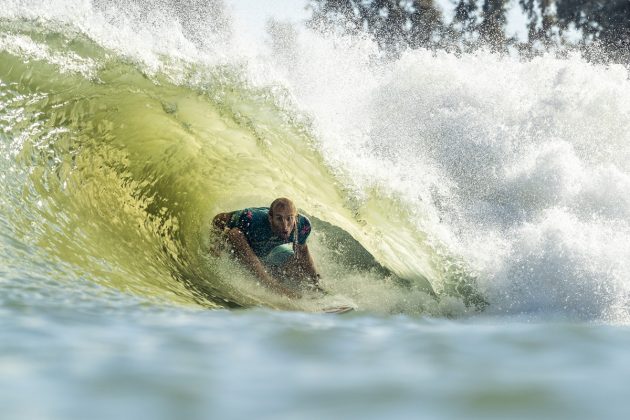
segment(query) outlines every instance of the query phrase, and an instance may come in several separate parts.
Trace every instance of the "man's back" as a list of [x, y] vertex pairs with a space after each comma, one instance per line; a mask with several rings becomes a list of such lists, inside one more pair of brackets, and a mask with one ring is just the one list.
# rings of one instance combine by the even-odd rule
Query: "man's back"
[[288, 239], [284, 239], [280, 237], [273, 232], [269, 218], [269, 207], [255, 207], [232, 212], [230, 219], [227, 224], [227, 228], [238, 228], [245, 236], [250, 246], [254, 252], [259, 258], [264, 257], [274, 248], [280, 245], [293, 242], [297, 242], [297, 244], [304, 245], [311, 231], [310, 221], [305, 216], [298, 214], [297, 219], [296, 228]]

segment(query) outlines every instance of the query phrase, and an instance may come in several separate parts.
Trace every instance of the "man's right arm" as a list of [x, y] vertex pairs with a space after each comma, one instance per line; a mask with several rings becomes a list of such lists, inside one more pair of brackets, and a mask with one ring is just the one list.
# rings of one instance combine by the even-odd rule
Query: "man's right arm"
[[229, 212], [227, 213], [220, 213], [215, 216], [213, 220], [213, 226], [220, 231], [222, 231], [227, 227], [230, 220], [233, 214], [233, 212]]
[[267, 273], [265, 268], [251, 248], [243, 232], [237, 227], [230, 227], [229, 224], [234, 212], [220, 213], [215, 216], [212, 223], [215, 228], [221, 232], [224, 232], [236, 255], [256, 276], [264, 285], [278, 293], [282, 294], [291, 298], [300, 298], [299, 293], [287, 288]]
[[243, 233], [237, 228], [232, 228], [227, 231], [227, 237], [233, 248], [237, 256], [245, 266], [249, 268], [264, 285], [277, 293], [293, 298], [299, 298], [300, 294], [284, 286], [270, 275], [253, 251], [249, 245]]

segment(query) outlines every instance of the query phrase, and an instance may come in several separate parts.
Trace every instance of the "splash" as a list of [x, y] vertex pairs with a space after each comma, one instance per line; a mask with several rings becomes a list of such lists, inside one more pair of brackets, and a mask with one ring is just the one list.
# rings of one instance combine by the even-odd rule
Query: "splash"
[[267, 43], [246, 50], [229, 24], [229, 13], [216, 2], [198, 2], [184, 9], [176, 3], [54, 2], [54, 7], [35, 2], [10, 2], [0, 15], [0, 61], [3, 186], [3, 240], [7, 245], [3, 260], [22, 246], [30, 250], [21, 270], [34, 271], [38, 261], [53, 261], [54, 278], [66, 283], [82, 276], [98, 284], [158, 299], [211, 306], [265, 306], [316, 311], [318, 299], [290, 302], [267, 292], [229, 259], [212, 257], [209, 221], [218, 212], [267, 203], [279, 195], [291, 196], [316, 223], [311, 245], [333, 299], [350, 298], [367, 311], [458, 315], [484, 308], [489, 313], [557, 315], [583, 319], [623, 319], [627, 316], [628, 202], [622, 193], [629, 186], [627, 134], [630, 123], [630, 86], [625, 68], [589, 64], [576, 55], [563, 60], [545, 56], [527, 61], [485, 53], [458, 56], [421, 50], [409, 51], [395, 61], [385, 60], [371, 40], [321, 34], [277, 23], [270, 25]]

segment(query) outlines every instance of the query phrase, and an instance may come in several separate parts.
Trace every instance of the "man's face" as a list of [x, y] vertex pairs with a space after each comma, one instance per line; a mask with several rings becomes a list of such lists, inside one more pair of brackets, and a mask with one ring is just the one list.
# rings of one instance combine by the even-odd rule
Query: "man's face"
[[295, 225], [296, 217], [292, 209], [287, 206], [276, 206], [270, 214], [269, 218], [272, 230], [275, 235], [283, 239], [288, 239]]

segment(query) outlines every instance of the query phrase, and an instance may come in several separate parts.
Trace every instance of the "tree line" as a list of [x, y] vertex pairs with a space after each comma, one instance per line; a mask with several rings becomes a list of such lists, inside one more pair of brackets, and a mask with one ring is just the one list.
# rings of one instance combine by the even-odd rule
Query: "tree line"
[[450, 0], [452, 19], [447, 20], [435, 0], [309, 0], [309, 7], [312, 11], [311, 26], [350, 33], [364, 32], [373, 36], [383, 50], [395, 54], [407, 48], [419, 48], [442, 49], [459, 52], [468, 52], [483, 46], [502, 53], [514, 49], [525, 55], [532, 55], [547, 51], [560, 52], [578, 48], [588, 52], [595, 50], [605, 53], [606, 57], [626, 61], [630, 55], [630, 0], [519, 0], [518, 5], [526, 19], [527, 39], [520, 39], [508, 32], [507, 17], [509, 0]]

